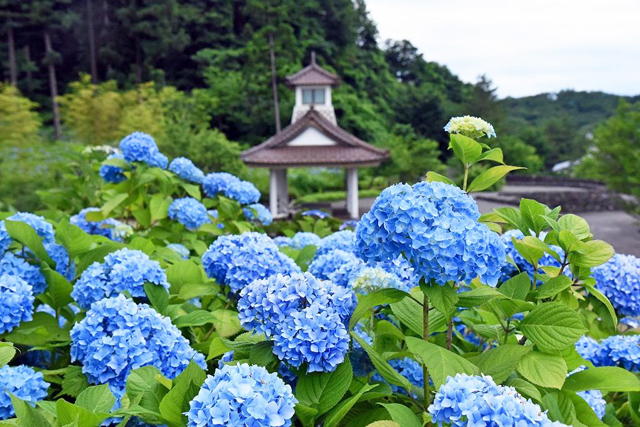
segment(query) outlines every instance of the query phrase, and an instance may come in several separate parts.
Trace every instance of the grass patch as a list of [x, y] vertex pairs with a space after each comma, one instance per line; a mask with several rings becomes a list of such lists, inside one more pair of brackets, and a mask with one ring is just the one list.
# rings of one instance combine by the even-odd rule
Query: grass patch
[[[295, 200], [300, 203], [309, 203], [330, 202], [344, 200], [346, 199], [346, 191], [332, 191], [328, 192], [316, 193], [307, 194]], [[381, 190], [371, 189], [364, 189], [359, 191], [359, 197], [361, 198], [376, 197], [380, 194]]]

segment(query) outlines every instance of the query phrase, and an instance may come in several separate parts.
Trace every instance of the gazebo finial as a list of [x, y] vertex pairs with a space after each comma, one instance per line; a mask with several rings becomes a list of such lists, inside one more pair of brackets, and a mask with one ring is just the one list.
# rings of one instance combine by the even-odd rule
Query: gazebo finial
[[314, 65], [316, 64], [316, 56], [315, 51], [311, 51], [311, 64]]

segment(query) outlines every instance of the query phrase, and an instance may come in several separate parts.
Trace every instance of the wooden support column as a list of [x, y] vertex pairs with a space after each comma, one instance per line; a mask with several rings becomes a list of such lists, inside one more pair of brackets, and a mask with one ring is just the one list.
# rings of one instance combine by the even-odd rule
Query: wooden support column
[[277, 173], [278, 171], [274, 169], [270, 169], [270, 181], [269, 202], [269, 206], [271, 213], [274, 218], [278, 215], [278, 186]]
[[347, 210], [349, 214], [352, 219], [359, 219], [359, 207], [358, 184], [358, 175], [357, 168], [348, 168], [346, 172], [347, 178], [347, 197], [346, 204]]

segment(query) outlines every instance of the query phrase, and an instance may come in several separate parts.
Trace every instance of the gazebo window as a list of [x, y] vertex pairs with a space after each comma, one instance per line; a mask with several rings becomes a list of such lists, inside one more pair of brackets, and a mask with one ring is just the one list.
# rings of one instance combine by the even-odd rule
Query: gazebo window
[[302, 98], [303, 104], [309, 105], [314, 104], [325, 104], [325, 89], [302, 89]]

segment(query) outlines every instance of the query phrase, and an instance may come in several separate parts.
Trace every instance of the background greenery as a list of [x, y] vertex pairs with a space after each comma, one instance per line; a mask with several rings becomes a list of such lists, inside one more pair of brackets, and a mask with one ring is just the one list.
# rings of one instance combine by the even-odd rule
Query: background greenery
[[[361, 172], [361, 185], [371, 189], [382, 188], [392, 182], [419, 180], [427, 170], [446, 172], [449, 155], [443, 126], [451, 116], [465, 114], [481, 116], [502, 131], [492, 145], [503, 149], [507, 163], [527, 166], [526, 174], [548, 170], [559, 161], [580, 159], [595, 142], [595, 127], [615, 113], [620, 97], [608, 94], [566, 91], [516, 99], [498, 99], [491, 81], [482, 75], [476, 83], [463, 82], [445, 66], [425, 59], [408, 40], [379, 42], [376, 25], [369, 17], [364, 0], [155, 0], [33, 0], [0, 0], [0, 71], [7, 83], [0, 85], [0, 198], [8, 208], [31, 210], [44, 207], [32, 186], [56, 185], [67, 171], [58, 169], [59, 157], [75, 145], [116, 144], [121, 137], [136, 129], [152, 134], [168, 156], [187, 155], [207, 171], [227, 170], [264, 187], [265, 171], [248, 171], [238, 157], [240, 151], [264, 140], [275, 132], [271, 83], [269, 36], [273, 36], [281, 121], [288, 124], [293, 104], [293, 92], [284, 85], [285, 76], [302, 68], [314, 50], [321, 65], [342, 77], [333, 97], [339, 124], [358, 137], [391, 151], [391, 161], [372, 171]], [[328, 173], [300, 170], [292, 181], [292, 195], [342, 189], [343, 180]], [[578, 175], [604, 177], [604, 170], [585, 166], [577, 170]], [[51, 96], [58, 94], [59, 113], [55, 115]], [[606, 172], [620, 176], [621, 169], [613, 167]], [[15, 173], [14, 159], [19, 159], [21, 170]], [[15, 58], [15, 68], [10, 60], [10, 50]], [[56, 131], [56, 116], [62, 125]], [[640, 98], [626, 98], [631, 104]]]

